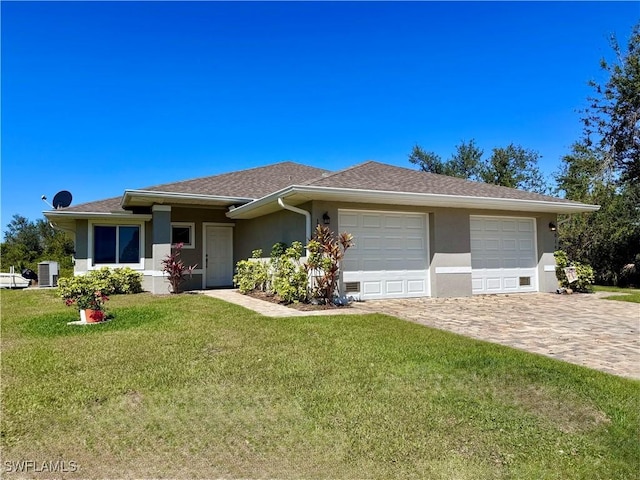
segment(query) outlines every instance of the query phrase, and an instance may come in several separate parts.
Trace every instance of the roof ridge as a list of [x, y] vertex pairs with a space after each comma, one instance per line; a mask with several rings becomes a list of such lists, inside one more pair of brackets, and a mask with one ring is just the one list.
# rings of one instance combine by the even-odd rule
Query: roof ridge
[[233, 170], [216, 174], [198, 177], [194, 177], [187, 179], [153, 185], [138, 189], [139, 190], [156, 189], [160, 187], [207, 179], [215, 177], [219, 177], [227, 175], [250, 172], [250, 171], [262, 169], [279, 166], [290, 165], [300, 166], [308, 168], [316, 168], [320, 170], [324, 170], [317, 167], [313, 167], [308, 165], [288, 160], [284, 161], [237, 170]]
[[345, 172], [365, 165], [371, 163], [381, 163], [372, 160], [368, 160], [358, 164], [350, 166], [340, 170], [332, 171], [328, 171], [330, 172], [307, 182], [302, 185], [312, 185], [317, 182], [326, 178], [329, 178], [336, 175], [341, 174]]

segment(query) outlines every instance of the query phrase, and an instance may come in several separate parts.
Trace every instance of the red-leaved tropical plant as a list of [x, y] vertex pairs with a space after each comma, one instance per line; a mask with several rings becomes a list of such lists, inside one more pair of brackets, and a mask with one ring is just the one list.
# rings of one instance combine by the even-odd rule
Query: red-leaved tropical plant
[[317, 225], [313, 237], [307, 245], [309, 256], [306, 265], [307, 270], [313, 278], [312, 297], [322, 300], [326, 304], [335, 304], [334, 299], [338, 293], [338, 286], [341, 263], [345, 253], [353, 244], [353, 235], [349, 233], [342, 233], [335, 237], [334, 233], [327, 226]]
[[181, 251], [183, 247], [184, 243], [178, 243], [173, 246], [171, 253], [166, 256], [162, 261], [162, 271], [167, 274], [167, 278], [170, 284], [171, 289], [170, 292], [176, 294], [182, 292], [182, 284], [186, 281], [187, 277], [191, 278], [193, 272], [197, 266], [197, 264], [187, 267], [181, 258]]

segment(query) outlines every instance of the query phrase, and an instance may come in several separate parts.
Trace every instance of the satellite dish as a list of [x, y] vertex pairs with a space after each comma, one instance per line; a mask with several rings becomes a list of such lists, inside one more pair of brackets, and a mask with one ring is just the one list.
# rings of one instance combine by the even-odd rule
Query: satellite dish
[[68, 207], [72, 201], [72, 194], [68, 191], [64, 190], [59, 192], [54, 196], [53, 201], [53, 206], [55, 209], [64, 208]]

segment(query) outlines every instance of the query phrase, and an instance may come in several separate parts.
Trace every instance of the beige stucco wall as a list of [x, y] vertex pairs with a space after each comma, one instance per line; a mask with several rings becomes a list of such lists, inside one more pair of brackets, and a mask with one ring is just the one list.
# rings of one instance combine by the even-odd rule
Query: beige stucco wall
[[[226, 209], [196, 208], [173, 207], [171, 213], [171, 222], [183, 222], [195, 224], [194, 241], [195, 241], [194, 248], [183, 248], [181, 256], [186, 265], [192, 265], [197, 264], [197, 270], [203, 269], [203, 223], [222, 223], [232, 225], [235, 223], [225, 215]], [[200, 286], [202, 282], [200, 278]]]
[[[234, 264], [243, 259], [250, 258], [253, 250], [262, 249], [263, 256], [268, 257], [274, 244], [280, 242], [290, 244], [295, 241], [299, 241], [306, 245], [306, 224], [305, 216], [288, 210], [282, 210], [265, 216], [248, 220], [237, 220], [234, 232]], [[309, 204], [300, 207], [309, 211]]]

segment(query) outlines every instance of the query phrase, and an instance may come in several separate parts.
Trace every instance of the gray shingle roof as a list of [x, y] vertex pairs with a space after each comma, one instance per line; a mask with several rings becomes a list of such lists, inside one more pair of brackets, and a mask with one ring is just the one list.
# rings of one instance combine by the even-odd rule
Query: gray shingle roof
[[267, 195], [290, 185], [301, 184], [329, 172], [329, 171], [292, 162], [282, 162], [272, 165], [190, 180], [144, 188], [141, 190], [181, 193], [199, 194], [256, 199]]
[[433, 194], [473, 197], [481, 197], [523, 200], [536, 200], [573, 203], [559, 198], [511, 188], [466, 180], [443, 175], [429, 173], [372, 161], [370, 161], [309, 181], [307, 185], [326, 187], [384, 191]]
[[[306, 185], [310, 186], [393, 192], [421, 193], [471, 197], [478, 197], [519, 200], [537, 200], [564, 203], [573, 203], [567, 200], [525, 191], [434, 174], [372, 161], [363, 163], [340, 171], [333, 172], [292, 162], [283, 162], [271, 165], [189, 180], [149, 187], [139, 190], [258, 199], [292, 185]], [[120, 206], [121, 196], [82, 204], [63, 209], [70, 212], [118, 212], [123, 210]]]
[[[139, 190], [191, 194], [196, 194], [257, 199], [291, 185], [304, 183], [310, 180], [321, 176], [329, 171], [292, 162], [282, 162], [276, 164], [217, 175], [148, 187]], [[64, 211], [91, 212], [122, 212], [120, 205], [121, 197], [117, 197], [81, 204], [64, 209]]]

